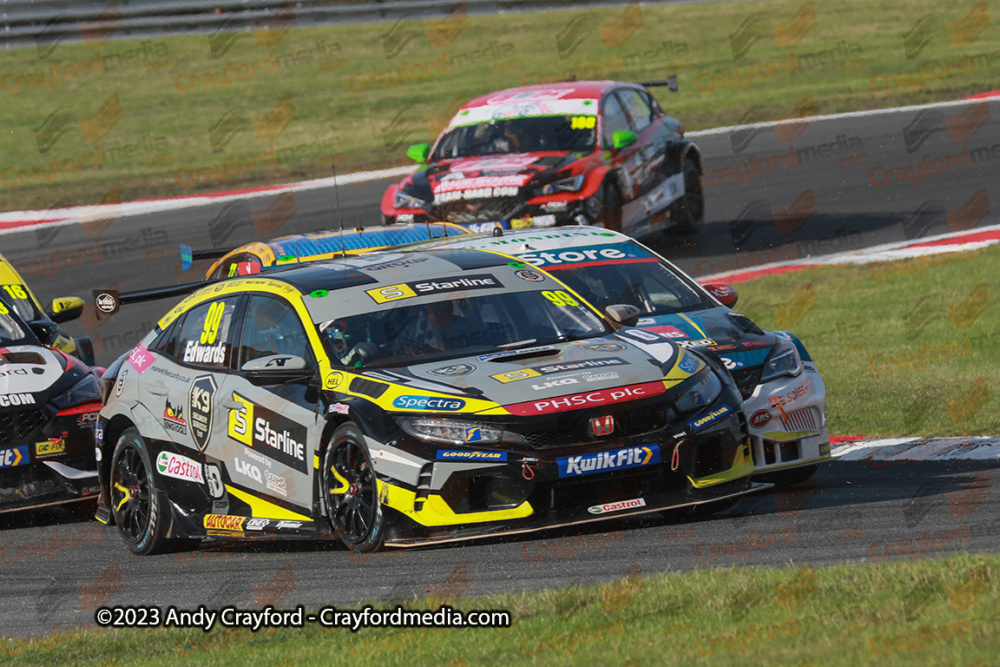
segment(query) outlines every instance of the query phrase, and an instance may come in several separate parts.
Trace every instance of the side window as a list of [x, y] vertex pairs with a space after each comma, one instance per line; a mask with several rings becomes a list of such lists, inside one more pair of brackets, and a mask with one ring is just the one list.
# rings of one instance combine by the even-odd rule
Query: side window
[[628, 112], [633, 124], [633, 130], [638, 133], [650, 125], [652, 121], [652, 112], [648, 102], [637, 90], [625, 90], [620, 92], [624, 105]]
[[178, 331], [175, 355], [177, 361], [193, 367], [220, 370], [228, 367], [232, 340], [233, 317], [239, 300], [237, 296], [207, 302], [195, 307], [188, 311]]
[[602, 117], [603, 129], [603, 138], [605, 146], [609, 147], [613, 145], [613, 136], [615, 131], [626, 131], [631, 129], [629, 125], [627, 116], [616, 94], [612, 93], [606, 97], [603, 103], [603, 113]]
[[297, 313], [287, 302], [272, 297], [253, 295], [249, 302], [243, 328], [238, 362], [241, 367], [247, 361], [274, 354], [284, 354], [300, 356], [308, 362], [312, 357], [306, 333]]
[[176, 352], [177, 335], [180, 329], [183, 316], [178, 318], [156, 337], [149, 347], [149, 350], [170, 358], [175, 358]]

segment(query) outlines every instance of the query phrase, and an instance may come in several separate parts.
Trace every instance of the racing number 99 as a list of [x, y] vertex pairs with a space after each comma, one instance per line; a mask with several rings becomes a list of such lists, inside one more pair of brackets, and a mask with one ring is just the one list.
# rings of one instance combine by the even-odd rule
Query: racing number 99
[[547, 299], [557, 306], [578, 306], [579, 302], [566, 292], [561, 290], [559, 291], [543, 291], [542, 295]]
[[215, 343], [225, 308], [225, 302], [219, 301], [212, 304], [209, 309], [200, 338], [201, 345], [210, 345]]

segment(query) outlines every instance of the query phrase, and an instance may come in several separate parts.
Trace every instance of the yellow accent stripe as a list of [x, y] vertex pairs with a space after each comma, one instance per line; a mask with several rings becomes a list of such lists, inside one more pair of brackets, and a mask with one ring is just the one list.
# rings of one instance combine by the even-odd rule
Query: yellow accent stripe
[[695, 480], [689, 476], [688, 479], [694, 487], [699, 489], [704, 488], [735, 480], [749, 475], [754, 471], [754, 467], [748, 444], [743, 444], [738, 449], [732, 467], [728, 470]]
[[314, 469], [319, 469], [320, 465], [320, 460], [319, 456], [314, 454], [313, 463]]
[[707, 339], [712, 338], [702, 330], [691, 318], [686, 315], [682, 313], [678, 313], [679, 316], [693, 326], [701, 335], [703, 339]]
[[819, 434], [819, 429], [813, 430], [798, 431], [789, 433], [783, 432], [771, 432], [763, 434], [762, 437], [768, 439], [783, 442], [799, 439], [806, 436]]
[[440, 495], [430, 494], [420, 509], [414, 509], [415, 501], [415, 492], [378, 480], [379, 494], [384, 504], [406, 515], [423, 526], [440, 526], [508, 520], [527, 517], [534, 513], [530, 504], [526, 501], [517, 508], [502, 510], [456, 514]]
[[301, 521], [312, 521], [311, 518], [291, 511], [242, 491], [226, 484], [226, 490], [235, 497], [250, 505], [253, 517], [259, 518], [278, 519], [283, 519]]

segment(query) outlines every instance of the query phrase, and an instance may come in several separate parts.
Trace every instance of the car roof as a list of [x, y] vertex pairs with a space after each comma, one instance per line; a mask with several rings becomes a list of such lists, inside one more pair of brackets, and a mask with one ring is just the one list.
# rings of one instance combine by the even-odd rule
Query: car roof
[[[319, 290], [332, 291], [365, 284], [393, 283], [431, 278], [471, 270], [503, 265], [511, 261], [508, 257], [477, 249], [455, 248], [441, 248], [415, 252], [401, 253], [388, 251], [313, 262], [274, 269], [265, 273], [232, 280], [241, 281], [250, 290], [263, 281], [277, 281], [291, 286], [304, 295]], [[212, 290], [210, 285], [202, 290]]]
[[586, 226], [564, 226], [560, 227], [538, 228], [510, 231], [504, 231], [503, 236], [494, 236], [489, 233], [474, 234], [464, 237], [458, 237], [421, 242], [413, 245], [415, 252], [438, 248], [475, 248], [497, 252], [515, 253], [528, 251], [521, 246], [528, 244], [534, 250], [546, 250], [597, 244], [631, 242], [635, 240], [624, 234], [603, 228]]
[[542, 96], [546, 93], [558, 95], [558, 99], [597, 99], [610, 89], [620, 87], [629, 87], [642, 88], [636, 84], [607, 80], [595, 81], [569, 81], [530, 85], [497, 91], [474, 98], [465, 105], [462, 109], [503, 104], [516, 97], [521, 98], [517, 101], [526, 100], [532, 94]]

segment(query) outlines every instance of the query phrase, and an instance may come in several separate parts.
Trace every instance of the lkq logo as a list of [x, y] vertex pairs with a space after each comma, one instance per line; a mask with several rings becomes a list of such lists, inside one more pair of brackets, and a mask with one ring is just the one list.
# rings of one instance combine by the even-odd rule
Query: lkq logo
[[962, 49], [972, 44], [991, 23], [987, 2], [978, 2], [973, 6], [965, 17], [956, 23], [945, 23], [944, 17], [938, 13], [931, 13], [921, 16], [908, 31], [903, 34], [902, 39], [907, 59], [911, 60], [918, 57], [937, 35], [946, 35], [952, 49]]
[[802, 4], [791, 18], [785, 21], [774, 22], [769, 12], [760, 12], [749, 15], [734, 32], [729, 34], [729, 41], [734, 61], [744, 57], [757, 42], [772, 36], [779, 48], [790, 48], [798, 45], [817, 24], [817, 18], [813, 2], [807, 2]]
[[122, 118], [122, 109], [119, 96], [115, 94], [105, 100], [93, 115], [85, 116], [77, 116], [69, 107], [60, 107], [48, 115], [38, 127], [34, 128], [36, 143], [39, 154], [44, 154], [51, 150], [60, 138], [75, 128], [79, 129], [84, 142], [93, 144], [105, 137]]
[[598, 417], [590, 419], [591, 428], [595, 436], [602, 437], [611, 435], [614, 430], [615, 424], [613, 416], [609, 415]]
[[618, 17], [609, 23], [599, 23], [597, 12], [587, 12], [573, 17], [555, 36], [556, 47], [560, 58], [564, 59], [570, 57], [585, 42], [599, 35], [605, 48], [614, 49], [622, 47], [644, 23], [640, 7], [638, 2], [632, 2], [626, 6]]

